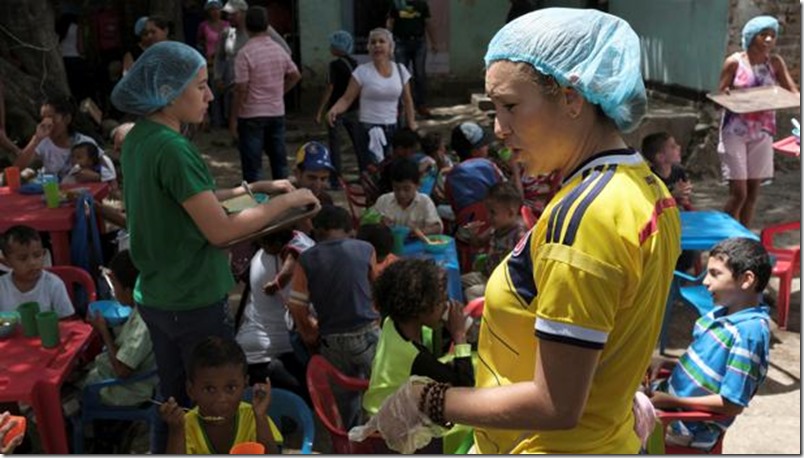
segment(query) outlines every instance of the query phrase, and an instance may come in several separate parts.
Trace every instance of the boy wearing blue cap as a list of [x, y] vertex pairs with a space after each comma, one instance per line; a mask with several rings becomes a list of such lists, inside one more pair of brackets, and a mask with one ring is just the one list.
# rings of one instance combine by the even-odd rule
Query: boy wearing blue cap
[[[317, 124], [321, 124], [324, 115], [344, 94], [351, 78], [351, 75], [358, 63], [351, 55], [353, 48], [353, 38], [349, 33], [343, 30], [339, 30], [329, 35], [330, 53], [336, 58], [329, 63], [327, 78], [327, 86], [322, 96], [315, 119]], [[358, 100], [355, 100], [342, 115], [337, 118], [334, 127], [327, 124], [328, 134], [328, 142], [334, 166], [334, 172], [330, 177], [330, 187], [335, 190], [340, 188], [338, 177], [341, 173], [340, 139], [338, 130], [338, 126], [343, 126], [349, 136], [356, 151], [360, 144], [359, 139], [360, 132], [357, 117]]]
[[325, 188], [330, 177], [330, 174], [336, 172], [331, 160], [329, 151], [322, 143], [311, 141], [300, 146], [296, 153], [296, 163], [295, 172], [296, 183], [299, 188], [303, 188], [310, 189], [319, 200], [324, 205], [333, 203], [331, 196], [326, 192]]

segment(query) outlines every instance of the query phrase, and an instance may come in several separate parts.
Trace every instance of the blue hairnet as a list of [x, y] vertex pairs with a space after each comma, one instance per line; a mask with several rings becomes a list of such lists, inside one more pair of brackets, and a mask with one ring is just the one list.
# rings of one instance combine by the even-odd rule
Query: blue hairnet
[[196, 76], [200, 69], [206, 65], [206, 60], [197, 50], [183, 43], [172, 41], [165, 41], [149, 46], [135, 62], [127, 74], [117, 83], [112, 92], [111, 99], [114, 106], [124, 112], [139, 115], [146, 115], [161, 109], [182, 93], [187, 86]]
[[329, 42], [331, 47], [336, 49], [342, 52], [347, 54], [351, 54], [353, 47], [353, 38], [349, 32], [343, 30], [339, 30], [332, 33], [329, 37]]
[[489, 45], [485, 58], [486, 67], [497, 61], [503, 60], [527, 63], [543, 74], [551, 76], [562, 86], [574, 88], [589, 102], [600, 106], [605, 114], [615, 122], [619, 130], [627, 132], [637, 127], [647, 108], [646, 94], [640, 70], [640, 44], [638, 36], [623, 19], [595, 10], [560, 8], [546, 8], [521, 16], [503, 27], [493, 38]]
[[777, 19], [771, 16], [757, 16], [747, 22], [743, 28], [742, 33], [742, 47], [745, 51], [748, 49], [755, 36], [765, 29], [773, 29], [778, 35], [779, 29], [779, 23]]
[[148, 21], [148, 17], [146, 16], [141, 16], [136, 22], [134, 26], [134, 32], [136, 36], [140, 36], [144, 30], [145, 26]]

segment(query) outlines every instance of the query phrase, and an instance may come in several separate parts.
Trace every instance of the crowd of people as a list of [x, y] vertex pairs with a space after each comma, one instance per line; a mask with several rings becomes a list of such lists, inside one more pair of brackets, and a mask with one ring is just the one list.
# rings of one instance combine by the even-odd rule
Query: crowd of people
[[[48, 240], [29, 226], [13, 226], [0, 239], [5, 274], [0, 277], [0, 312], [32, 300], [65, 320], [84, 319], [95, 328], [105, 346], [76, 384], [77, 388], [111, 377], [123, 379], [156, 370], [158, 377], [100, 390], [104, 404], [137, 406], [157, 398], [161, 405], [150, 443], [152, 453], [224, 453], [239, 442], [258, 442], [273, 453], [283, 444], [283, 433], [267, 416], [272, 386], [288, 390], [310, 403], [305, 370], [312, 354], [319, 354], [345, 375], [369, 380], [365, 394], [335, 392], [343, 423], [358, 441], [377, 429], [392, 450], [411, 452], [459, 424], [473, 429], [473, 450], [479, 453], [638, 453], [654, 428], [643, 425], [645, 395], [659, 409], [698, 408], [726, 415], [728, 420], [672, 423], [667, 441], [709, 450], [748, 404], [768, 372], [770, 314], [761, 297], [771, 273], [771, 258], [759, 242], [736, 238], [723, 241], [709, 251], [704, 282], [718, 307], [697, 321], [690, 347], [680, 359], [653, 358], [674, 271], [690, 269], [701, 254], [681, 252], [680, 212], [693, 210], [692, 185], [681, 164], [681, 147], [668, 132], [653, 132], [635, 149], [622, 136], [637, 127], [648, 109], [637, 35], [624, 20], [596, 10], [549, 8], [518, 15], [495, 34], [485, 53], [485, 89], [495, 107], [494, 133], [500, 143], [474, 121], [453, 125], [448, 140], [439, 132], [419, 132], [416, 115], [429, 118], [424, 67], [427, 48], [436, 53], [426, 0], [394, 1], [385, 25], [368, 33], [369, 62], [359, 65], [352, 55], [354, 38], [342, 29], [328, 36], [332, 62], [314, 121], [327, 124], [328, 143], [305, 142], [287, 161], [284, 95], [302, 78], [286, 42], [270, 27], [267, 9], [238, 0], [208, 0], [198, 34], [198, 49], [169, 39], [169, 23], [158, 16], [142, 17], [134, 28], [140, 40], [128, 53], [110, 101], [131, 120], [111, 133], [112, 149], [74, 127], [78, 109], [70, 97], [51, 97], [40, 105], [41, 121], [27, 144], [13, 152], [26, 181], [51, 175], [64, 184], [103, 182], [118, 190], [124, 211], [97, 203], [100, 214], [127, 232], [127, 244], [107, 260], [112, 296], [133, 311], [123, 326], [112, 329], [102, 317], [74, 307], [63, 282], [48, 270]], [[722, 164], [731, 188], [726, 210], [745, 225], [751, 222], [760, 181], [773, 175], [771, 139], [775, 131], [773, 111], [740, 115], [726, 111], [721, 124]], [[772, 84], [798, 91], [781, 58], [772, 51], [779, 28], [777, 19], [761, 15], [744, 25], [742, 50], [725, 60], [719, 91]], [[220, 187], [185, 126], [205, 124], [229, 131], [238, 145], [243, 183], [233, 188]], [[400, 228], [426, 237], [445, 233], [453, 237], [460, 262], [463, 301], [448, 295], [446, 271], [438, 263], [393, 252], [395, 233]], [[345, 184], [340, 126], [352, 141], [367, 210], [359, 216], [336, 204], [329, 192]], [[244, 308], [235, 314], [229, 307], [234, 259], [222, 247], [250, 237]], [[296, 208], [315, 215], [261, 237], [252, 236]], [[467, 326], [464, 304], [484, 300], [478, 335]], [[224, 200], [269, 195], [265, 201], [233, 213], [223, 209]], [[263, 152], [269, 157], [271, 180], [264, 179]], [[1, 451], [9, 454], [21, 442], [17, 439]], [[19, 414], [18, 404], [0, 407]], [[450, 344], [452, 358], [439, 358]], [[250, 384], [253, 400], [242, 401]]]

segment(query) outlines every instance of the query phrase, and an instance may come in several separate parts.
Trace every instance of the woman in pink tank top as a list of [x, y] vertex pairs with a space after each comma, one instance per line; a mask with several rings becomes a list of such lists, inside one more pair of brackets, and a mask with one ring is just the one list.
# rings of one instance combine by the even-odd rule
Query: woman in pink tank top
[[222, 3], [217, 0], [208, 0], [205, 6], [205, 10], [208, 15], [208, 19], [203, 21], [198, 27], [197, 38], [198, 45], [210, 65], [214, 62], [214, 58], [221, 31], [229, 25], [228, 21], [222, 20], [221, 15]]
[[[722, 170], [725, 178], [729, 181], [730, 193], [724, 210], [747, 227], [751, 223], [761, 180], [773, 177], [773, 157], [772, 138], [776, 131], [775, 111], [767, 111], [739, 114], [724, 110], [720, 131], [720, 143], [719, 148]], [[719, 92], [727, 92], [731, 89], [742, 89], [754, 87], [778, 85], [792, 92], [798, 92], [798, 88], [789, 73], [783, 59], [777, 54], [772, 53], [779, 29], [779, 22], [772, 16], [758, 16], [747, 22], [742, 31], [742, 51], [734, 53], [726, 58], [720, 78]]]

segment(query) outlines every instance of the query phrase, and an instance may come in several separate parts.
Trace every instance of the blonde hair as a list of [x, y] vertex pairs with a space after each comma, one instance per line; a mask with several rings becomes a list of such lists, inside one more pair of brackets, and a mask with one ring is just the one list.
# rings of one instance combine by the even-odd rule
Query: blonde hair
[[373, 29], [369, 32], [368, 38], [369, 44], [373, 36], [378, 35], [383, 35], [386, 39], [389, 44], [391, 57], [393, 60], [394, 54], [395, 45], [393, 35], [391, 31], [387, 29], [382, 27], [377, 28]]

